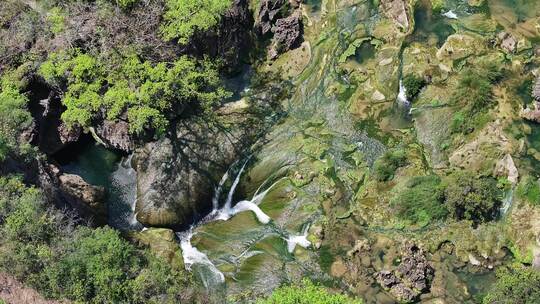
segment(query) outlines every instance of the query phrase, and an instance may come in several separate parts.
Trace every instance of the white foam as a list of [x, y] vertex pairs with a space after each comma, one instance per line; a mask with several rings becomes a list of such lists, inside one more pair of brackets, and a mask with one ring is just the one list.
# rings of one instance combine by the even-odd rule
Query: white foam
[[407, 93], [406, 89], [403, 84], [403, 82], [404, 81], [400, 80], [399, 85], [399, 93], [397, 98], [400, 103], [405, 105], [409, 105], [409, 101], [408, 101], [406, 93]]
[[[183, 233], [177, 233], [180, 240], [180, 245], [182, 252], [184, 263], [187, 270], [191, 271], [192, 265], [198, 264], [204, 266], [212, 275], [212, 279], [220, 283], [225, 283], [225, 278], [222, 272], [220, 272], [210, 260], [207, 255], [199, 251], [196, 247], [192, 246], [191, 242], [192, 232], [190, 231]], [[208, 285], [212, 282], [204, 282], [205, 285]]]
[[458, 17], [456, 13], [455, 13], [451, 10], [449, 10], [449, 11], [442, 14], [442, 16], [446, 17], [450, 19], [458, 19]]
[[288, 251], [290, 253], [292, 253], [296, 247], [296, 246], [300, 246], [304, 248], [308, 248], [311, 244], [311, 243], [307, 238], [308, 234], [309, 226], [305, 226], [302, 232], [302, 235], [291, 235], [286, 239], [287, 243]]

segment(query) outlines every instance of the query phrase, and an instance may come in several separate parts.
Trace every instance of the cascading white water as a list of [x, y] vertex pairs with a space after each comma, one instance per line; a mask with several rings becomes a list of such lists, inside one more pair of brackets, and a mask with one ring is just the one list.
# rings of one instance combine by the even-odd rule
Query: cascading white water
[[111, 214], [110, 224], [120, 229], [135, 230], [142, 228], [140, 223], [136, 219], [135, 207], [136, 203], [136, 181], [137, 175], [136, 171], [132, 168], [131, 163], [133, 155], [123, 158], [118, 165], [117, 169], [111, 174], [110, 180], [112, 186], [109, 201], [110, 214]]
[[399, 85], [399, 91], [398, 96], [397, 98], [399, 103], [403, 105], [409, 106], [410, 102], [408, 101], [406, 93], [407, 93], [406, 90], [405, 86], [403, 84], [403, 80], [400, 80]]
[[302, 247], [304, 248], [308, 248], [311, 244], [311, 242], [307, 239], [309, 227], [310, 226], [306, 225], [303, 230], [301, 235], [290, 235], [286, 240], [287, 242], [288, 252], [291, 253], [293, 252], [297, 245]]
[[219, 200], [222, 190], [223, 187], [225, 183], [228, 179], [229, 171], [227, 171], [223, 176], [220, 181], [217, 187], [216, 187], [212, 203], [213, 203], [213, 212], [217, 211], [219, 208]]
[[180, 241], [184, 263], [187, 270], [192, 271], [194, 266], [196, 267], [205, 288], [208, 289], [221, 285], [225, 282], [225, 277], [208, 258], [207, 255], [201, 252], [191, 244], [192, 232], [191, 228], [188, 232], [178, 232], [177, 235]]
[[442, 13], [442, 17], [443, 16], [450, 19], [458, 19], [458, 17], [456, 13], [451, 10], [448, 11], [444, 13]]
[[232, 210], [232, 215], [234, 215], [244, 211], [248, 211], [249, 210], [253, 212], [256, 216], [259, 222], [263, 224], [267, 224], [270, 222], [271, 218], [267, 215], [254, 203], [250, 201], [245, 201], [245, 200], [236, 204]]

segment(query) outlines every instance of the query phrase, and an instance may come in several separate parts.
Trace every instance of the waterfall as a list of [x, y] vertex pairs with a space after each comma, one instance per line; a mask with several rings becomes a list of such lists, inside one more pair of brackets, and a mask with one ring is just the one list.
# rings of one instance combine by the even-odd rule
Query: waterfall
[[108, 202], [110, 216], [109, 221], [112, 226], [119, 229], [130, 230], [137, 230], [141, 228], [141, 224], [137, 221], [135, 212], [136, 200], [136, 181], [137, 175], [136, 171], [132, 168], [131, 163], [133, 155], [123, 158], [118, 165], [117, 169], [112, 173], [110, 178], [111, 186]]
[[208, 289], [219, 286], [225, 282], [225, 277], [210, 260], [207, 255], [201, 252], [191, 244], [192, 232], [191, 228], [188, 232], [178, 232], [177, 235], [180, 241], [180, 245], [182, 252], [184, 263], [187, 270], [192, 271], [196, 270], [200, 277], [205, 288]]
[[505, 193], [505, 197], [503, 198], [501, 207], [500, 208], [500, 212], [501, 216], [504, 216], [508, 212], [511, 207], [513, 202], [513, 197], [514, 191], [512, 188]]
[[406, 89], [403, 84], [403, 80], [400, 80], [399, 85], [399, 93], [397, 98], [399, 103], [403, 105], [408, 106], [410, 105], [410, 103], [407, 98], [406, 91]]
[[442, 13], [442, 17], [443, 16], [450, 19], [458, 19], [458, 17], [456, 13], [451, 10], [448, 11], [444, 13]]
[[216, 213], [219, 208], [219, 200], [222, 190], [223, 187], [225, 183], [228, 179], [229, 171], [227, 171], [223, 176], [220, 181], [217, 187], [216, 187], [212, 202], [213, 206], [213, 210], [212, 213]]
[[245, 201], [245, 200], [236, 204], [234, 208], [232, 210], [232, 215], [234, 215], [244, 211], [248, 211], [249, 210], [253, 212], [256, 216], [259, 222], [263, 224], [267, 224], [270, 222], [271, 218], [262, 211], [256, 204], [251, 201]]
[[249, 160], [247, 160], [243, 165], [240, 170], [236, 177], [230, 190], [229, 191], [226, 202], [224, 206], [225, 211], [226, 210], [230, 210], [233, 197], [234, 193], [239, 182], [242, 174]]
[[309, 225], [306, 225], [303, 230], [301, 235], [291, 235], [286, 239], [287, 243], [288, 252], [291, 253], [293, 252], [297, 245], [302, 247], [304, 248], [308, 248], [311, 244], [311, 243], [307, 238], [309, 227]]

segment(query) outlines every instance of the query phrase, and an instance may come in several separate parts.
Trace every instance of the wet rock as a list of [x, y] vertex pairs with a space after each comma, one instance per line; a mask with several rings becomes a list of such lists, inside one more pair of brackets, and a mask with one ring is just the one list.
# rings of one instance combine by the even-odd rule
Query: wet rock
[[149, 143], [135, 151], [134, 160], [137, 176], [137, 196], [136, 211], [138, 221], [146, 226], [175, 228], [181, 226], [190, 224], [202, 214], [211, 209], [213, 192], [214, 188], [230, 165], [242, 155], [241, 151], [249, 146], [250, 132], [256, 132], [256, 128], [249, 128], [241, 124], [243, 117], [232, 120], [230, 125], [225, 125], [208, 122], [198, 118], [188, 120], [181, 120], [173, 131], [173, 135], [155, 142]]
[[171, 264], [178, 269], [184, 269], [183, 257], [175, 235], [172, 230], [163, 228], [150, 228], [140, 232], [132, 233], [131, 237], [142, 245], [148, 246], [152, 252], [158, 256], [163, 258], [170, 264]]
[[376, 275], [376, 280], [383, 288], [387, 290], [400, 302], [412, 302], [418, 298], [421, 294], [429, 291], [431, 281], [434, 274], [434, 270], [425, 257], [425, 252], [414, 244], [406, 244], [403, 251], [401, 262], [394, 270], [385, 270], [379, 271]]
[[59, 182], [59, 188], [65, 200], [72, 206], [88, 215], [93, 215], [97, 222], [102, 222], [106, 221], [106, 216], [107, 212], [105, 203], [105, 188], [91, 185], [84, 181], [80, 176], [72, 174], [62, 174], [58, 176]]
[[381, 5], [382, 9], [388, 18], [392, 20], [396, 25], [398, 27], [402, 29], [406, 32], [410, 29], [410, 24], [409, 17], [407, 11], [407, 6], [406, 1], [402, 0], [382, 0]]
[[107, 148], [119, 150], [124, 152], [129, 153], [134, 149], [134, 142], [130, 135], [129, 130], [129, 124], [124, 121], [114, 121], [106, 120], [97, 126], [95, 130], [97, 135]]
[[286, 18], [279, 19], [276, 23], [272, 28], [272, 32], [274, 33], [274, 36], [271, 48], [269, 52], [269, 57], [273, 59], [277, 58], [279, 54], [283, 53], [290, 50], [297, 48], [301, 44], [302, 40], [302, 30], [301, 15], [299, 11], [297, 11], [290, 16]]

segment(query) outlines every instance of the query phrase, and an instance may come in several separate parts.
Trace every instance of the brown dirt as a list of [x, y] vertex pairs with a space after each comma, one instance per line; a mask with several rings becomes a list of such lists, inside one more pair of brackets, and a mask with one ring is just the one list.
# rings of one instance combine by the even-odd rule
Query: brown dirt
[[68, 303], [66, 302], [52, 301], [44, 299], [36, 290], [23, 286], [21, 283], [12, 277], [4, 273], [0, 273], [0, 304], [2, 299], [6, 304], [55, 304]]

